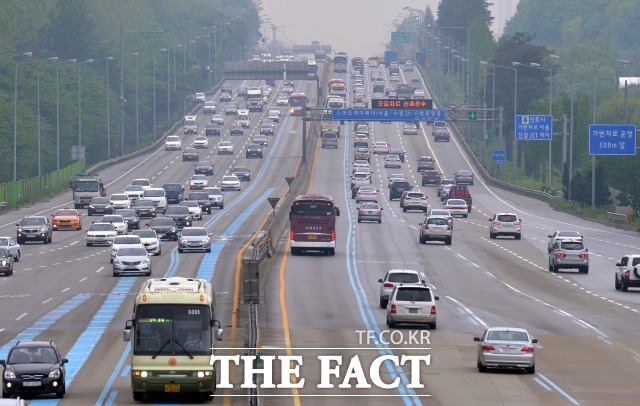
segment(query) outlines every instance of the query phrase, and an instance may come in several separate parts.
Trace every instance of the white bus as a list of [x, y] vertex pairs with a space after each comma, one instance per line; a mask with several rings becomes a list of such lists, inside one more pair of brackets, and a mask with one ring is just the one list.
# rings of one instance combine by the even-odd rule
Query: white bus
[[126, 322], [123, 337], [125, 341], [131, 342], [131, 381], [134, 401], [143, 401], [145, 394], [180, 393], [191, 393], [200, 394], [205, 401], [211, 399], [216, 383], [216, 371], [210, 360], [213, 353], [214, 340], [222, 340], [222, 331], [219, 321], [215, 319], [215, 295], [211, 284], [207, 280], [191, 278], [172, 277], [168, 278], [149, 279], [143, 284], [135, 298], [132, 319]]

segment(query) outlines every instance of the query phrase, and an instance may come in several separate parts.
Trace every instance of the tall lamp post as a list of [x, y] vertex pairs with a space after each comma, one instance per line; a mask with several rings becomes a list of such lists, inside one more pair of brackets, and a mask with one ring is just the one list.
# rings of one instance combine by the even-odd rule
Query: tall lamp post
[[[493, 134], [494, 131], [495, 117], [495, 70], [496, 66], [485, 61], [480, 61], [480, 64], [488, 67], [492, 68], [492, 79], [493, 77], [492, 84], [492, 124], [491, 128]], [[502, 140], [500, 140], [500, 145], [503, 145], [501, 144]]]
[[[513, 62], [513, 67], [506, 66], [500, 65], [492, 65], [495, 67], [512, 70], [514, 73], [514, 120], [517, 113], [517, 87], [518, 89], [517, 83], [518, 81], [517, 66], [522, 64], [518, 62]], [[514, 125], [513, 152], [512, 150], [513, 158], [512, 156], [513, 164], [513, 184], [516, 185], [516, 173], [517, 141], [515, 137], [515, 127]]]
[[82, 103], [81, 82], [81, 64], [92, 63], [95, 61], [92, 59], [88, 59], [77, 63], [78, 73], [78, 160], [80, 160], [80, 148], [82, 145]]
[[140, 53], [136, 52], [131, 55], [136, 57], [136, 150], [138, 149], [139, 143], [139, 80], [138, 82], [139, 76], [139, 54]]
[[170, 88], [170, 53], [168, 49], [167, 50], [167, 102], [167, 128], [169, 128], [171, 120], [170, 117], [170, 93], [171, 95]]
[[[37, 67], [37, 168], [38, 176], [40, 177], [42, 173], [41, 168], [41, 131], [40, 118], [41, 120], [40, 111], [40, 64]], [[51, 61], [57, 61], [59, 57], [51, 57], [46, 60]]]
[[[549, 115], [553, 117], [552, 108], [552, 93], [553, 75], [553, 71], [551, 67], [543, 66], [537, 63], [530, 63], [530, 67], [543, 70], [549, 72]], [[549, 141], [548, 153], [549, 167], [549, 178], [550, 190], [553, 190], [553, 177], [552, 154], [552, 138]]]
[[[13, 175], [12, 180], [15, 182], [17, 179], [17, 112], [18, 90], [18, 67], [29, 62], [24, 62], [15, 64], [14, 87], [14, 126], [13, 149]], [[25, 52], [17, 56], [30, 58], [32, 56], [32, 52]]]
[[109, 61], [113, 60], [113, 56], [105, 58], [106, 64], [106, 98], [107, 130], [107, 149], [108, 155], [107, 159], [111, 159], [111, 148], [110, 125], [110, 102], [109, 79]]
[[157, 128], [157, 124], [156, 101], [156, 52], [168, 52], [168, 48], [163, 48], [153, 53], [153, 139], [155, 142], [156, 136]]
[[[56, 66], [56, 170], [59, 171], [60, 169], [60, 120], [59, 113], [60, 109], [59, 94], [59, 73], [60, 65], [59, 62]], [[71, 59], [67, 61], [73, 64], [78, 61], [75, 59]]]
[[[628, 122], [628, 82], [625, 78], [624, 87], [624, 123], [627, 124]], [[631, 64], [628, 60], [620, 59], [617, 61], [619, 65], [624, 66]], [[619, 87], [619, 84], [616, 85]]]

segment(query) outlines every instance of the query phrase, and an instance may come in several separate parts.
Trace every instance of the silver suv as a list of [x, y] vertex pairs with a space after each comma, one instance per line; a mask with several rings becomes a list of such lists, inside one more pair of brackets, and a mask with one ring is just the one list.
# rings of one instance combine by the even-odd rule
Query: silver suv
[[435, 301], [440, 299], [438, 296], [434, 296], [430, 288], [424, 285], [416, 284], [398, 284], [394, 289], [390, 296], [389, 302], [387, 306], [387, 323], [388, 327], [393, 328], [400, 323], [413, 324], [426, 324], [432, 329], [436, 329], [436, 319], [437, 314]]
[[390, 296], [395, 286], [401, 283], [409, 284], [414, 283], [418, 284], [421, 283], [425, 283], [424, 276], [419, 274], [417, 270], [397, 269], [391, 269], [385, 274], [384, 278], [377, 280], [380, 284], [379, 301], [380, 308], [386, 308]]
[[401, 203], [402, 203], [403, 212], [410, 210], [420, 210], [426, 213], [428, 211], [428, 207], [427, 198], [423, 192], [419, 191], [409, 191], [403, 199]]
[[615, 276], [615, 289], [620, 291], [627, 292], [629, 287], [640, 287], [640, 271], [637, 267], [640, 263], [640, 255], [624, 255], [616, 265], [617, 269]]
[[445, 245], [451, 245], [453, 232], [452, 223], [446, 216], [427, 216], [422, 223], [418, 223], [420, 227], [419, 236], [419, 243], [424, 244], [430, 240], [439, 240], [444, 241]]
[[519, 219], [515, 213], [496, 213], [493, 217], [488, 219], [490, 223], [489, 232], [490, 239], [494, 239], [500, 235], [509, 235], [514, 236], [516, 240], [521, 240], [521, 219]]
[[549, 254], [549, 272], [558, 272], [559, 269], [564, 268], [569, 268], [578, 269], [580, 273], [588, 273], [589, 267], [589, 257], [588, 250], [584, 245], [582, 239], [557, 239]]

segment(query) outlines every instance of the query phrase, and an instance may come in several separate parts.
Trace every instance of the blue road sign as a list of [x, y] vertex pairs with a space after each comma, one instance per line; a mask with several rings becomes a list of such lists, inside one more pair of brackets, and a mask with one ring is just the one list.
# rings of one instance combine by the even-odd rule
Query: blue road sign
[[499, 165], [504, 165], [506, 162], [506, 150], [493, 150], [492, 153], [493, 163]]
[[515, 115], [515, 140], [543, 140], [547, 141], [552, 140], [553, 134], [553, 116], [549, 115]]
[[424, 110], [391, 110], [369, 109], [332, 109], [332, 120], [351, 121], [446, 121], [446, 112], [444, 109]]
[[636, 125], [604, 124], [590, 124], [589, 129], [589, 155], [636, 155]]

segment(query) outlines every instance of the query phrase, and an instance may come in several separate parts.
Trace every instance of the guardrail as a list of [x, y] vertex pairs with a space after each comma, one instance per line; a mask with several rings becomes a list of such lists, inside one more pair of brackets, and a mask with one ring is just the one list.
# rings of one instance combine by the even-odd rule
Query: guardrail
[[7, 202], [0, 202], [0, 209], [2, 209], [6, 208], [7, 204]]
[[607, 212], [606, 215], [608, 222], [617, 221], [628, 223], [629, 219], [628, 215], [623, 213]]

